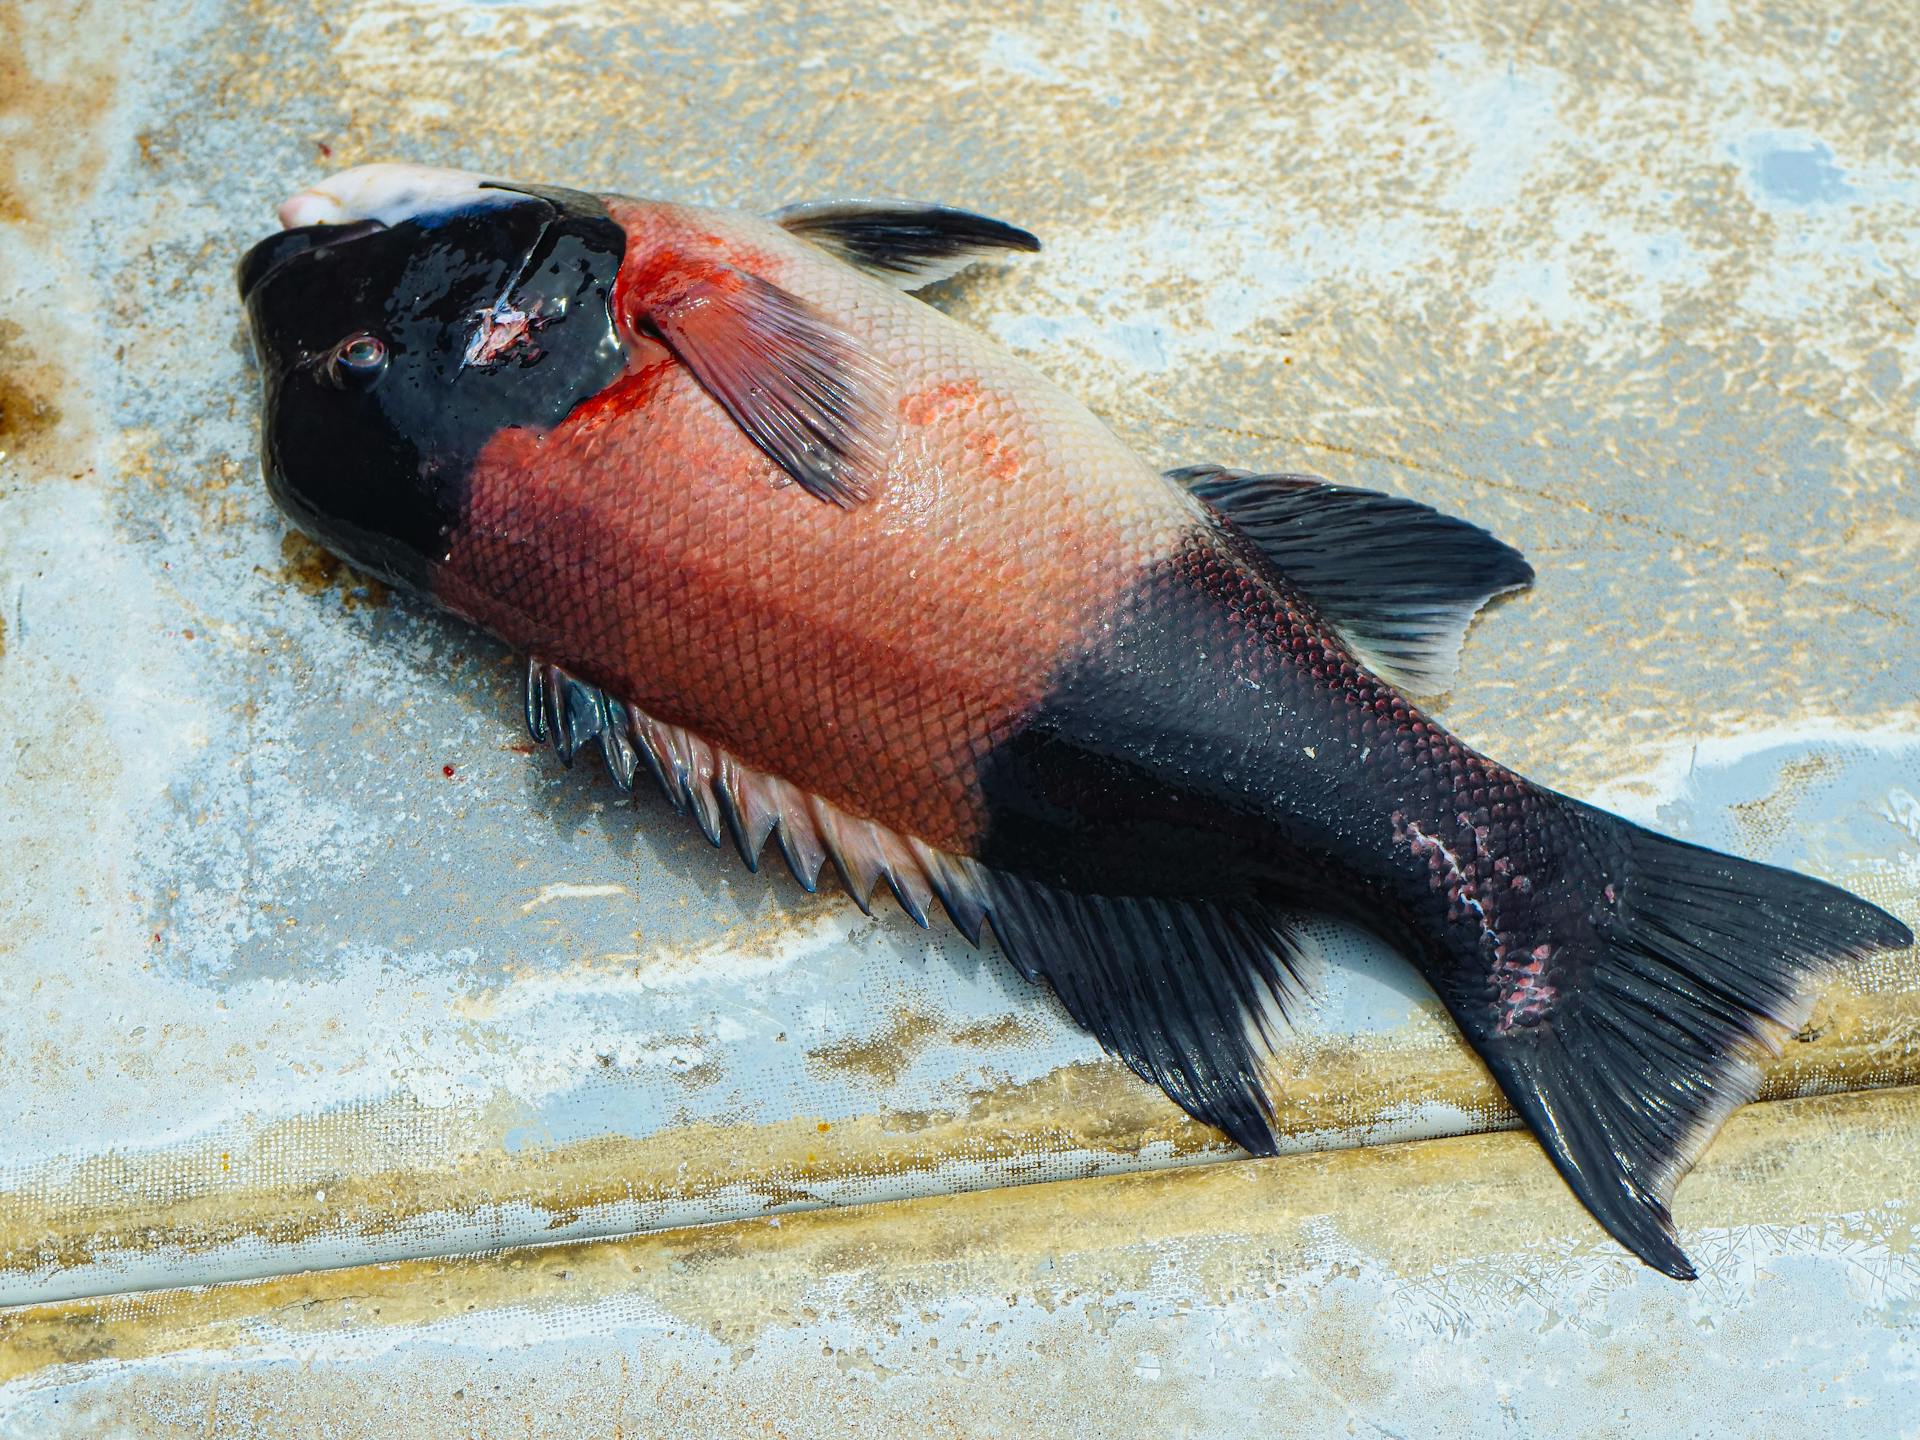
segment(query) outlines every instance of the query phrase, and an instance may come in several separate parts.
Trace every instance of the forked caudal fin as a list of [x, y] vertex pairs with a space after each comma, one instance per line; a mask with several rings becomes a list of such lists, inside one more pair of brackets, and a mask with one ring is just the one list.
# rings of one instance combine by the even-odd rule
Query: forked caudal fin
[[1461, 1029], [1584, 1205], [1617, 1239], [1654, 1267], [1683, 1280], [1696, 1274], [1676, 1240], [1669, 1207], [1676, 1187], [1733, 1109], [1755, 1098], [1761, 1068], [1806, 1021], [1816, 991], [1837, 960], [1912, 945], [1913, 934], [1895, 917], [1829, 883], [1661, 836], [1578, 801], [1552, 796], [1568, 809], [1569, 829], [1607, 873], [1572, 934], [1528, 935], [1511, 948], [1517, 959], [1474, 957], [1436, 986]]

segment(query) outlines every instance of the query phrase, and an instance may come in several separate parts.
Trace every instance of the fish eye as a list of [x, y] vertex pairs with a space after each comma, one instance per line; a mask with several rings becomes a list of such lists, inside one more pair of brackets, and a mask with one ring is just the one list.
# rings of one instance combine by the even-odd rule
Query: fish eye
[[365, 380], [379, 373], [386, 363], [388, 352], [385, 343], [377, 336], [370, 333], [360, 333], [347, 338], [333, 349], [327, 363], [327, 370], [337, 384], [346, 379]]

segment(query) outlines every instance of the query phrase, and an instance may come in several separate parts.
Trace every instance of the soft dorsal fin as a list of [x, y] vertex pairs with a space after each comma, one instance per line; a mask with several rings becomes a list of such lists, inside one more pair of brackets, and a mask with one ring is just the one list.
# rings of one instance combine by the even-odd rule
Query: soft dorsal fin
[[1211, 465], [1168, 471], [1168, 476], [1218, 511], [1269, 557], [1376, 674], [1415, 695], [1439, 695], [1453, 683], [1464, 633], [1476, 612], [1492, 597], [1530, 584], [1535, 573], [1520, 553], [1478, 527], [1402, 497], [1337, 485], [1308, 475], [1247, 473]]
[[797, 296], [756, 276], [721, 264], [665, 270], [651, 282], [653, 293], [634, 296], [633, 320], [655, 333], [758, 446], [810, 494], [849, 508], [871, 497], [885, 477], [893, 433], [893, 380], [888, 368], [864, 344]]
[[981, 215], [940, 205], [884, 200], [841, 200], [803, 203], [782, 208], [770, 217], [790, 232], [825, 249], [864, 272], [911, 292], [951, 277], [981, 257], [1000, 251], [1038, 252], [1041, 242], [1027, 230]]

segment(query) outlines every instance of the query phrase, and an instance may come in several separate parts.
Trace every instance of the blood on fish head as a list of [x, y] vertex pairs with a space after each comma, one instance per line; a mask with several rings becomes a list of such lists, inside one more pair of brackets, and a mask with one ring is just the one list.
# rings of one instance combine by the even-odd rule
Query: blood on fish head
[[251, 247], [236, 270], [263, 382], [262, 456], [269, 491], [296, 525], [355, 565], [400, 586], [425, 591], [463, 511], [467, 473], [478, 452], [503, 428], [546, 430], [622, 375], [627, 350], [610, 305], [627, 238], [598, 198], [582, 192], [496, 181], [468, 172], [389, 164], [347, 170], [286, 201], [278, 211], [284, 229]]

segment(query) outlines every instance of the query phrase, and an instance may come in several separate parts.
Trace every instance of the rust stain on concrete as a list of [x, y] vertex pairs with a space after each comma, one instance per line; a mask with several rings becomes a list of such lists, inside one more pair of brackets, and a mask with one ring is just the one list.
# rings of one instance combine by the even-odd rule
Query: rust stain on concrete
[[128, 36], [126, 9], [110, 3], [85, 3], [36, 13], [36, 6], [12, 4], [0, 8], [0, 142], [0, 223], [57, 226], [73, 212], [104, 166], [104, 120], [116, 102], [118, 83], [116, 58]]
[[91, 405], [73, 368], [95, 349], [78, 318], [94, 307], [79, 278], [88, 257], [75, 222], [110, 162], [110, 119], [118, 102], [130, 18], [122, 7], [101, 2], [53, 9], [17, 4], [0, 6], [0, 223], [10, 228], [12, 245], [0, 246], [0, 295], [12, 290], [11, 316], [0, 315], [0, 460], [16, 476], [83, 478], [90, 426]]
[[41, 387], [45, 381], [28, 377], [44, 377], [47, 368], [37, 361], [29, 366], [23, 327], [15, 321], [0, 319], [0, 459], [37, 441], [61, 422], [61, 411]]
[[338, 587], [344, 608], [351, 609], [360, 606], [380, 607], [389, 603], [390, 595], [386, 585], [349, 567], [337, 557], [300, 532], [289, 530], [283, 537], [281, 545], [281, 575], [306, 595], [317, 595], [331, 588]]
[[939, 1022], [930, 1016], [905, 1009], [896, 1009], [883, 1029], [867, 1036], [837, 1041], [808, 1051], [808, 1060], [821, 1068], [853, 1074], [888, 1086], [895, 1084], [914, 1058], [941, 1029]]
[[973, 1022], [953, 1030], [952, 1039], [956, 1044], [970, 1048], [988, 1048], [1019, 1044], [1031, 1037], [1031, 1026], [1019, 1015], [1008, 1015], [986, 1020]]

